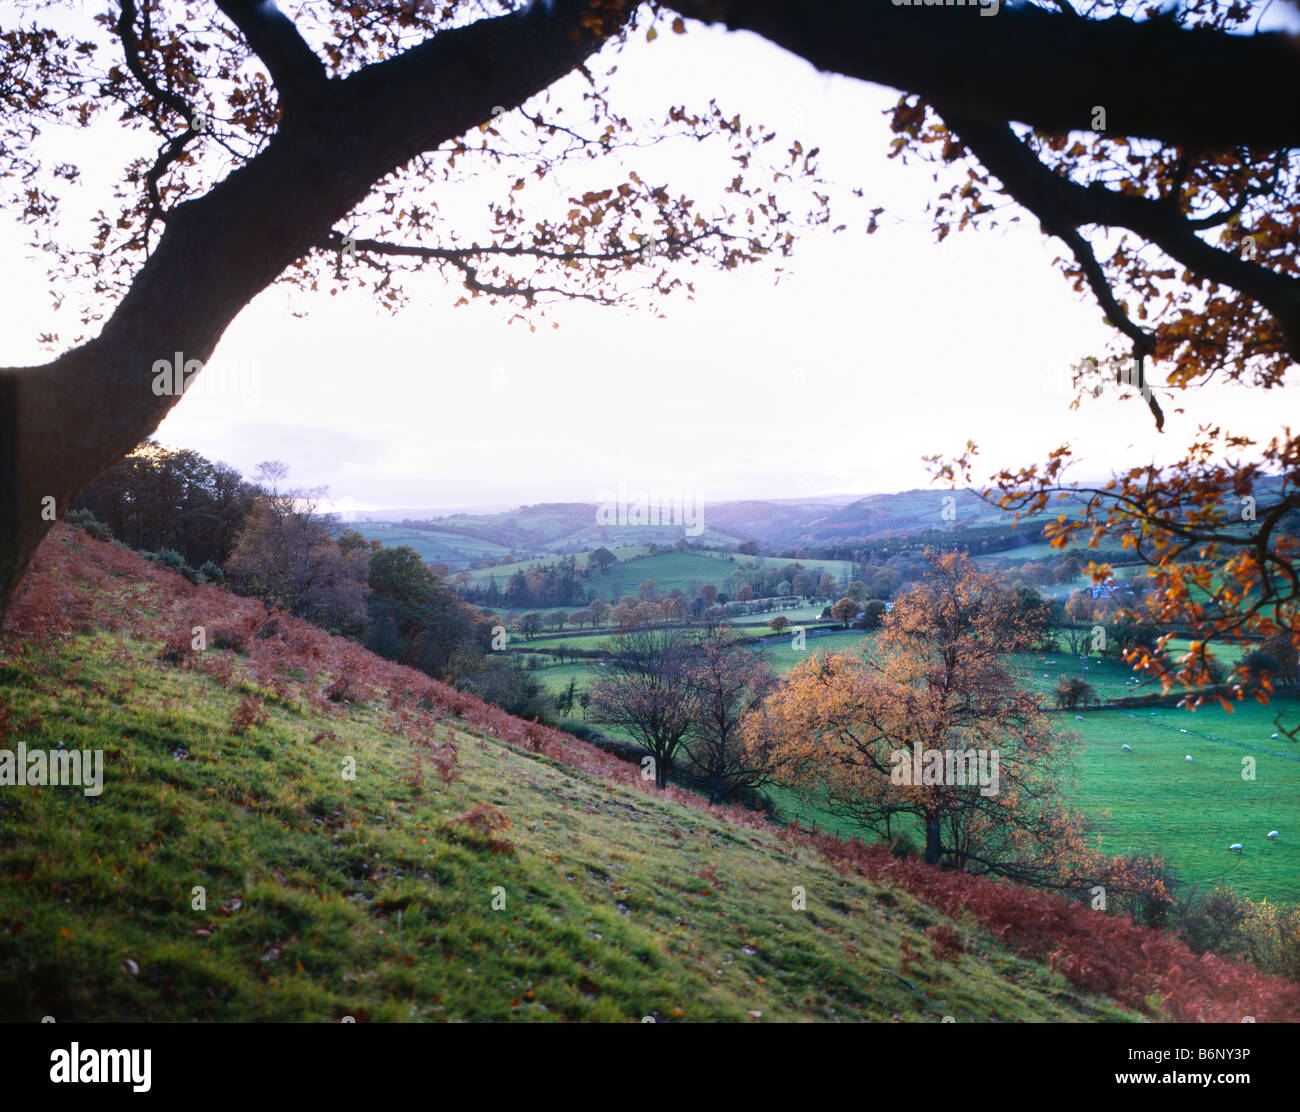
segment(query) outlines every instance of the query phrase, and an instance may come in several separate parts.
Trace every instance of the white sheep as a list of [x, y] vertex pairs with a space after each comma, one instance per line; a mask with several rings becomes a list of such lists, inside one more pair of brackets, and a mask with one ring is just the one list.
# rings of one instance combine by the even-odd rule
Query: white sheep
[[1271, 735], [1271, 739], [1278, 739], [1280, 735], [1278, 733], [1274, 733]]
[[1276, 840], [1280, 836], [1278, 830], [1274, 830], [1269, 832], [1266, 836], [1269, 840]]
[[1235, 843], [1229, 846], [1230, 851], [1238, 852], [1242, 852], [1244, 847], [1241, 843]]
[[1121, 747], [1123, 751], [1132, 751], [1130, 745], [1123, 743]]
[[1194, 760], [1193, 759], [1191, 755], [1187, 755], [1185, 758], [1186, 762], [1190, 763]]
[[1082, 716], [1075, 715], [1075, 721], [1083, 721], [1083, 720]]

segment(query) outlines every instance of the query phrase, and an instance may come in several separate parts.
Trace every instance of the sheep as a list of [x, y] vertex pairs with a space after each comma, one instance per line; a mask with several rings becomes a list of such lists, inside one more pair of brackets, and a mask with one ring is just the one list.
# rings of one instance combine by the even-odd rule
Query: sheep
[[1271, 735], [1271, 739], [1278, 739], [1280, 735], [1276, 732]]
[[1280, 836], [1278, 830], [1273, 830], [1266, 835], [1267, 839], [1272, 840], [1276, 840]]
[[1230, 851], [1237, 852], [1239, 853], [1243, 851], [1244, 846], [1240, 843], [1235, 843], [1229, 846]]
[[1185, 758], [1186, 762], [1190, 763], [1194, 760], [1193, 759], [1191, 755], [1187, 755]]
[[1075, 721], [1083, 721], [1083, 720], [1082, 716], [1076, 715], [1075, 717]]
[[1123, 743], [1121, 747], [1123, 751], [1127, 751], [1131, 752], [1131, 746]]

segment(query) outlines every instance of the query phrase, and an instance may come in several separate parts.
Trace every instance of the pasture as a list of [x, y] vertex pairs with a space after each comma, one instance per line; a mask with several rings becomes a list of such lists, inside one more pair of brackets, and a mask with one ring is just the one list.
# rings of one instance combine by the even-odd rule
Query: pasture
[[419, 552], [422, 559], [431, 564], [443, 563], [456, 570], [488, 556], [497, 557], [510, 554], [508, 548], [490, 541], [458, 534], [423, 530], [386, 522], [364, 522], [342, 526], [361, 533], [367, 540], [378, 540], [385, 547], [407, 545]]
[[[1252, 702], [1237, 703], [1229, 714], [1216, 704], [1194, 711], [1169, 707], [1053, 712], [1060, 735], [1073, 749], [1074, 781], [1067, 786], [1068, 799], [1091, 820], [1099, 848], [1113, 854], [1159, 852], [1179, 880], [1209, 887], [1225, 883], [1249, 898], [1300, 903], [1300, 826], [1287, 826], [1300, 817], [1300, 746], [1280, 736], [1272, 719], [1281, 711], [1288, 726], [1300, 722], [1300, 699], [1290, 695], [1265, 706]], [[859, 650], [871, 646], [872, 633], [838, 630], [820, 635], [808, 634], [805, 651], [793, 650], [789, 635], [754, 647], [780, 675], [817, 652]], [[1041, 694], [1045, 710], [1054, 706], [1053, 689], [1062, 677], [1081, 674], [1081, 662], [1067, 653], [1015, 655], [1008, 662], [1024, 687]], [[778, 787], [770, 791], [780, 816], [848, 836], [859, 832], [847, 821]], [[1092, 656], [1087, 677], [1103, 699], [1155, 691], [1156, 685], [1129, 686], [1130, 670], [1117, 660]], [[543, 666], [534, 675], [553, 693], [564, 689], [572, 677], [583, 691], [601, 669], [598, 661]], [[1254, 780], [1242, 780], [1243, 757], [1255, 758]], [[1273, 829], [1281, 834], [1274, 842], [1265, 837]], [[1239, 842], [1244, 848], [1239, 854], [1227, 848]]]

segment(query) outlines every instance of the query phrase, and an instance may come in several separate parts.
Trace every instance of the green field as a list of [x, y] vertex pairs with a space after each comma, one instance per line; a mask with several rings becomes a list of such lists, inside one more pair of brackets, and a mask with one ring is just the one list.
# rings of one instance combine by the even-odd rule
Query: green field
[[[1227, 884], [1247, 897], [1300, 903], [1300, 828], [1293, 825], [1300, 816], [1300, 745], [1270, 736], [1277, 731], [1272, 719], [1281, 710], [1293, 726], [1300, 716], [1300, 700], [1290, 696], [1266, 707], [1253, 702], [1238, 704], [1231, 715], [1215, 704], [1194, 712], [1170, 708], [1126, 711], [1114, 710], [1059, 717], [1079, 737], [1077, 803], [1095, 822], [1102, 847], [1110, 852], [1157, 851], [1165, 854], [1178, 877], [1204, 885]], [[1255, 780], [1242, 780], [1244, 756], [1256, 759]], [[1282, 835], [1274, 842], [1265, 837], [1274, 829]], [[1228, 850], [1236, 842], [1244, 846], [1240, 854]]]
[[414, 548], [427, 563], [444, 563], [455, 570], [489, 556], [496, 557], [509, 554], [509, 549], [493, 542], [452, 533], [435, 532], [412, 528], [392, 523], [370, 522], [342, 526], [358, 531], [369, 540], [378, 540], [386, 547], [405, 545]]
[[[509, 577], [519, 571], [526, 571], [531, 568], [547, 566], [566, 558], [560, 555], [554, 555], [513, 562], [476, 570], [470, 573], [475, 587], [485, 587], [491, 579], [495, 578], [498, 586], [503, 588]], [[608, 549], [620, 560], [627, 560], [646, 555], [649, 551], [648, 546], [630, 546]], [[582, 552], [575, 555], [575, 563], [578, 570], [585, 570], [590, 552]]]
[[[676, 587], [688, 593], [692, 585], [712, 584], [721, 591], [727, 591], [726, 580], [738, 569], [752, 568], [758, 562], [773, 570], [794, 562], [801, 564], [813, 575], [828, 573], [836, 578], [838, 595], [841, 580], [846, 570], [851, 574], [851, 562], [830, 560], [783, 560], [770, 557], [754, 557], [725, 554], [714, 555], [692, 552], [672, 552], [649, 556], [646, 545], [609, 549], [620, 561], [602, 573], [585, 582], [586, 589], [606, 600], [628, 594], [635, 595], [638, 586], [647, 579], [654, 579], [659, 590], [666, 593]], [[556, 562], [565, 557], [554, 556], [533, 559], [477, 570], [471, 573], [475, 587], [485, 587], [492, 578], [502, 589], [512, 574]], [[583, 552], [574, 557], [579, 571], [586, 569], [589, 553]]]
[[653, 579], [659, 591], [666, 592], [678, 587], [689, 595], [693, 584], [699, 586], [710, 583], [722, 590], [726, 579], [736, 570], [737, 564], [721, 558], [688, 552], [676, 552], [621, 561], [587, 581], [587, 588], [606, 600], [625, 595], [636, 595], [638, 586], [647, 579]]

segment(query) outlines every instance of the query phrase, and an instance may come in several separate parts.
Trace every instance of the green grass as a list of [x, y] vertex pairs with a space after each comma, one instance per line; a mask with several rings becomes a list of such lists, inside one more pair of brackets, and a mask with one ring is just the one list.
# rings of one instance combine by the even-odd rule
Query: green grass
[[485, 540], [453, 533], [444, 533], [406, 527], [392, 523], [357, 523], [342, 527], [358, 531], [369, 540], [379, 540], [386, 548], [404, 545], [414, 548], [428, 564], [443, 563], [455, 569], [489, 556], [497, 557], [510, 552], [508, 548]]
[[[1291, 696], [1265, 707], [1253, 702], [1237, 704], [1230, 715], [1216, 704], [1193, 711], [1170, 708], [1060, 715], [1063, 725], [1078, 736], [1076, 803], [1094, 820], [1102, 848], [1110, 852], [1145, 850], [1162, 852], [1180, 878], [1208, 886], [1224, 883], [1250, 898], [1300, 903], [1300, 828], [1293, 826], [1300, 813], [1300, 745], [1269, 736], [1277, 731], [1273, 719], [1281, 710], [1292, 725], [1300, 715], [1300, 701]], [[1244, 757], [1255, 758], [1255, 780], [1242, 780]], [[1282, 836], [1273, 843], [1264, 836], [1276, 828]], [[1227, 849], [1236, 842], [1245, 847], [1239, 855]]]
[[[1008, 955], [990, 935], [958, 923], [967, 953], [940, 962], [925, 957], [903, 977], [900, 944], [926, 952], [925, 928], [948, 921], [906, 894], [837, 873], [806, 852], [794, 856], [777, 838], [466, 732], [439, 727], [439, 740], [456, 739], [460, 778], [444, 785], [408, 741], [385, 731], [386, 712], [367, 705], [325, 712], [268, 697], [266, 723], [236, 737], [228, 725], [240, 695], [202, 674], [156, 663], [157, 647], [103, 636], [72, 638], [43, 658], [9, 656], [3, 691], [19, 720], [36, 716], [27, 743], [105, 751], [105, 792], [93, 802], [75, 788], [0, 789], [0, 1018], [8, 1020], [262, 1021], [569, 1020], [938, 1020], [1125, 1019], [1116, 1007], [1081, 994], [1044, 967]], [[492, 804], [508, 814], [515, 853], [495, 853], [453, 820], [475, 804]], [[791, 891], [806, 888], [807, 910], [791, 910]], [[192, 909], [195, 886], [206, 889], [206, 910]], [[356, 780], [341, 776], [348, 757], [356, 759]]]
[[723, 591], [726, 579], [736, 570], [737, 564], [723, 558], [688, 552], [675, 552], [621, 561], [586, 582], [587, 589], [608, 600], [615, 596], [629, 595], [636, 596], [638, 586], [647, 579], [653, 579], [659, 591], [666, 592], [678, 587], [691, 596], [693, 583], [698, 586], [711, 583]]

